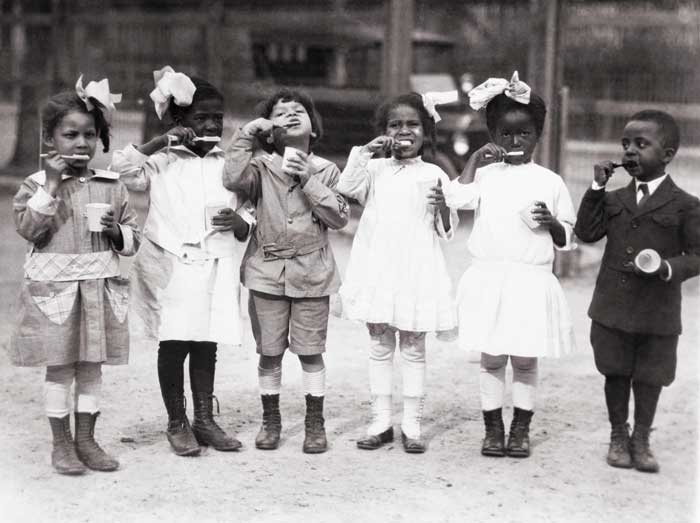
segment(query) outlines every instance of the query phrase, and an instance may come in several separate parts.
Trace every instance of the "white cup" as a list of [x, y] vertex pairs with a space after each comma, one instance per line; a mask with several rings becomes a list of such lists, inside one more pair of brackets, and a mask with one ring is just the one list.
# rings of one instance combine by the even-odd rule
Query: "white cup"
[[294, 156], [298, 156], [297, 152], [302, 152], [294, 147], [285, 146], [284, 153], [282, 163], [282, 171], [287, 171], [289, 158]]
[[532, 212], [534, 210], [537, 208], [537, 202], [533, 201], [520, 211], [519, 214], [521, 218], [526, 225], [532, 229], [536, 229], [540, 224], [536, 221], [534, 219]]
[[223, 201], [218, 201], [206, 204], [205, 209], [205, 217], [206, 223], [205, 225], [207, 230], [213, 230], [212, 219], [217, 216], [220, 211], [228, 207], [227, 203]]
[[101, 223], [101, 218], [107, 211], [111, 209], [111, 205], [106, 203], [88, 203], [86, 207], [88, 223], [88, 230], [92, 232], [103, 232], [104, 227]]
[[661, 258], [658, 252], [652, 249], [644, 249], [638, 253], [634, 260], [635, 266], [641, 271], [645, 273], [654, 273], [659, 270], [661, 263]]

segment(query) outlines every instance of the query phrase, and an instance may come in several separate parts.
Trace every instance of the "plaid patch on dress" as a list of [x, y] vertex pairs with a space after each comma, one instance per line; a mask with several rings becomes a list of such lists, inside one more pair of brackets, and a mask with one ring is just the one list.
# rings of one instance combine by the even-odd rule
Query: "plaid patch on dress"
[[42, 253], [33, 253], [27, 256], [27, 260], [24, 267], [26, 277], [35, 281], [69, 281], [105, 278], [116, 276], [120, 273], [118, 255], [112, 251], [101, 251], [103, 252], [76, 254]]
[[108, 300], [117, 319], [121, 324], [125, 321], [127, 314], [129, 305], [128, 284], [128, 280], [115, 281], [114, 279], [106, 280], [105, 289]]
[[56, 324], [63, 324], [68, 318], [73, 309], [78, 291], [78, 281], [73, 285], [71, 285], [62, 291], [57, 293], [50, 293], [49, 296], [32, 296], [33, 301], [47, 318], [47, 319]]

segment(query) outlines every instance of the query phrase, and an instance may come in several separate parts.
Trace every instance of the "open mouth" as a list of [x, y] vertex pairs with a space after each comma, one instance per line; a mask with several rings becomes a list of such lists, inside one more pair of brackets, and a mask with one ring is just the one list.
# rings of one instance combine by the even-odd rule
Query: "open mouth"
[[285, 124], [282, 126], [286, 129], [289, 129], [294, 128], [300, 126], [301, 122], [297, 121], [293, 121]]

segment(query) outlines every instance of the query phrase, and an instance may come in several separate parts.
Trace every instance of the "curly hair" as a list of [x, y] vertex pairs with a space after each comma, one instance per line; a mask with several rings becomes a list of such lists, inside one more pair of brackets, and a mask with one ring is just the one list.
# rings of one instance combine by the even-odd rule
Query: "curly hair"
[[45, 140], [52, 136], [55, 129], [66, 115], [71, 112], [77, 112], [92, 115], [95, 123], [95, 128], [103, 145], [103, 152], [108, 152], [110, 143], [110, 125], [105, 118], [102, 112], [103, 107], [101, 103], [90, 96], [89, 100], [94, 106], [93, 110], [88, 110], [84, 101], [77, 95], [75, 91], [63, 91], [49, 98], [46, 104], [41, 111], [42, 125], [42, 133]]
[[400, 106], [407, 106], [413, 108], [419, 115], [426, 139], [418, 154], [422, 155], [426, 145], [426, 141], [433, 158], [436, 154], [436, 146], [437, 142], [435, 121], [423, 104], [423, 100], [420, 94], [413, 92], [396, 96], [382, 103], [377, 109], [374, 116], [374, 126], [377, 134], [385, 134], [390, 111]]
[[313, 134], [310, 138], [309, 148], [313, 147], [323, 136], [323, 130], [321, 118], [316, 109], [313, 100], [306, 92], [290, 88], [284, 87], [274, 93], [265, 100], [260, 103], [257, 108], [259, 116], [265, 118], [269, 118], [275, 105], [279, 102], [290, 102], [292, 101], [300, 103], [305, 109], [309, 117]]
[[529, 104], [523, 104], [512, 99], [503, 94], [499, 94], [489, 101], [486, 107], [486, 121], [488, 130], [492, 137], [495, 135], [497, 123], [505, 113], [512, 111], [526, 111], [532, 118], [537, 136], [540, 137], [544, 127], [547, 110], [546, 105], [542, 98], [531, 92]]

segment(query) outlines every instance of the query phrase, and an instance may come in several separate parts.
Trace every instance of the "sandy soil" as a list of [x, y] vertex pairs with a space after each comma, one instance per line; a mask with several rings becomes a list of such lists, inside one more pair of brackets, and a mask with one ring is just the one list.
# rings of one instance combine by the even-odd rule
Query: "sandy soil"
[[[4, 426], [0, 432], [0, 518], [4, 521], [217, 521], [288, 522], [308, 520], [335, 522], [463, 521], [686, 522], [696, 519], [697, 405], [700, 301], [697, 280], [686, 284], [684, 308], [685, 335], [681, 338], [677, 381], [662, 394], [652, 441], [662, 472], [654, 475], [610, 468], [604, 462], [609, 432], [600, 377], [595, 370], [587, 339], [589, 324], [586, 314], [595, 275], [595, 266], [562, 282], [575, 318], [579, 355], [541, 362], [538, 406], [532, 425], [533, 456], [526, 460], [486, 458], [479, 455], [482, 427], [478, 396], [478, 367], [453, 343], [429, 338], [429, 383], [423, 428], [430, 447], [425, 455], [407, 455], [398, 442], [371, 453], [354, 447], [369, 420], [366, 356], [367, 336], [363, 326], [332, 317], [328, 338], [326, 422], [331, 448], [325, 455], [303, 455], [303, 403], [298, 362], [289, 356], [284, 362], [282, 408], [284, 428], [282, 446], [272, 453], [255, 450], [253, 441], [259, 425], [260, 409], [256, 386], [256, 359], [250, 335], [242, 348], [220, 348], [216, 392], [221, 404], [220, 424], [243, 440], [244, 450], [233, 454], [206, 450], [198, 458], [180, 458], [171, 453], [164, 433], [166, 418], [158, 390], [154, 346], [135, 344], [129, 366], [104, 368], [103, 405], [97, 431], [101, 443], [121, 460], [121, 469], [114, 473], [90, 473], [74, 479], [57, 475], [50, 466], [50, 433], [42, 405], [43, 370], [10, 367], [4, 350], [0, 350], [0, 406]], [[9, 194], [0, 193], [0, 263], [4, 269], [0, 274], [0, 345], [7, 345], [9, 310], [21, 276], [22, 243], [12, 229]], [[465, 247], [468, 226], [462, 226], [455, 242], [446, 249], [454, 282], [469, 262]], [[351, 238], [347, 233], [332, 237], [339, 261], [346, 257]], [[594, 265], [597, 251], [586, 250], [583, 256]], [[397, 394], [395, 423], [401, 420]], [[395, 393], [400, 390], [400, 373], [396, 373]]]

